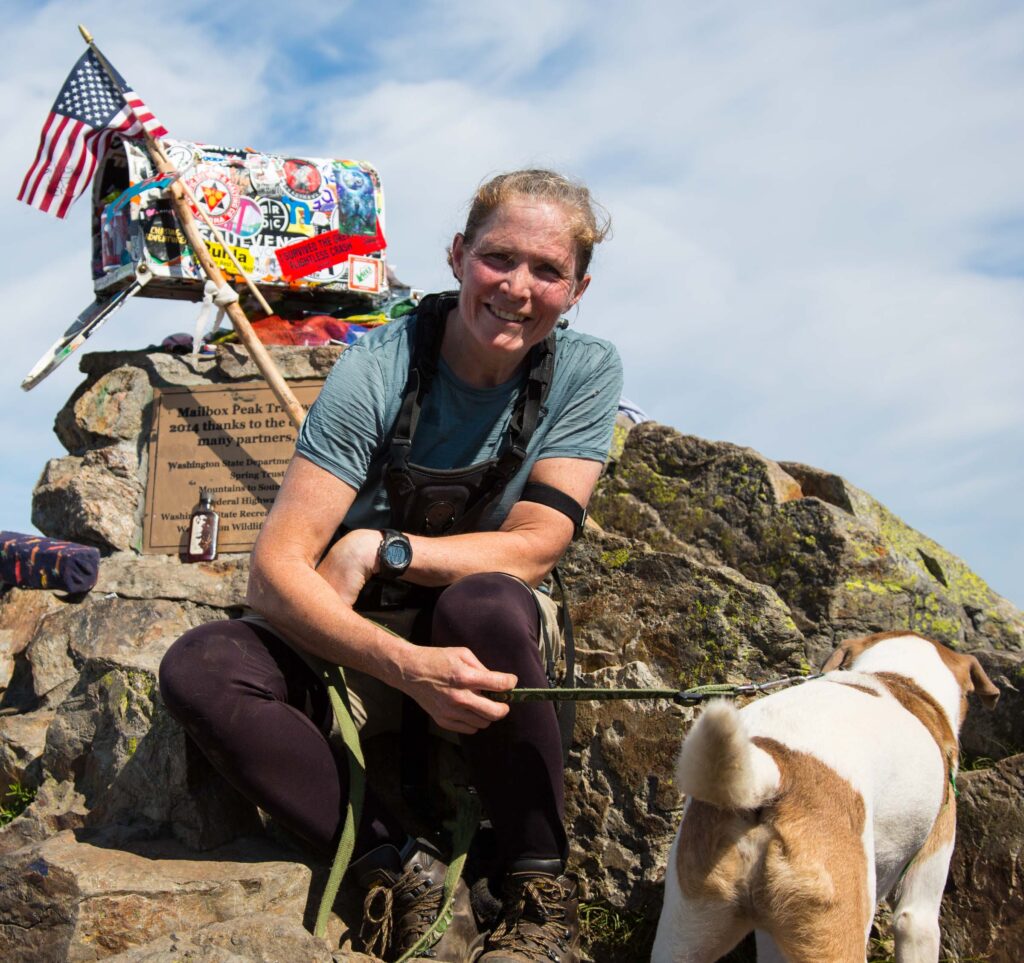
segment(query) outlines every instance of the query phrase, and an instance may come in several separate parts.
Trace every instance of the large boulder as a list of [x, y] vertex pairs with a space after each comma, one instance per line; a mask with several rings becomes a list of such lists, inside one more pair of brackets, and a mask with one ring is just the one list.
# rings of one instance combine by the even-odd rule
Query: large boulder
[[875, 500], [840, 477], [796, 463], [775, 463], [749, 448], [697, 438], [648, 421], [632, 430], [611, 476], [602, 483], [590, 509], [601, 527], [670, 551], [693, 552], [707, 562], [736, 569], [752, 581], [772, 587], [787, 606], [817, 660], [840, 638], [900, 627], [917, 631], [954, 647], [970, 650], [991, 648], [1018, 651], [1024, 650], [1024, 619], [1016, 608], [995, 593], [959, 559], [897, 518]]

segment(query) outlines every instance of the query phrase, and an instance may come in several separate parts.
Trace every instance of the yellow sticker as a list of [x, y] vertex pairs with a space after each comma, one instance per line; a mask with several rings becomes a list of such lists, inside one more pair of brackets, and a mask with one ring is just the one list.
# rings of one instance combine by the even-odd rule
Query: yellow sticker
[[[210, 241], [208, 247], [212, 258], [221, 269], [232, 274], [237, 273], [237, 269], [228, 256], [223, 245], [214, 241]], [[242, 269], [247, 273], [251, 273], [256, 265], [249, 249], [237, 246], [230, 246], [230, 250], [234, 255]]]

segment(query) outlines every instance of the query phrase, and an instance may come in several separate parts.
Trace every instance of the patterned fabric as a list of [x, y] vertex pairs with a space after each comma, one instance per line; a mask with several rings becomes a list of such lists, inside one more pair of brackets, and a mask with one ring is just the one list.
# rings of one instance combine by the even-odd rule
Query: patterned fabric
[[64, 590], [71, 593], [79, 593], [91, 590], [97, 581], [101, 553], [97, 548], [67, 541], [3, 531], [0, 535], [0, 581], [21, 588]]

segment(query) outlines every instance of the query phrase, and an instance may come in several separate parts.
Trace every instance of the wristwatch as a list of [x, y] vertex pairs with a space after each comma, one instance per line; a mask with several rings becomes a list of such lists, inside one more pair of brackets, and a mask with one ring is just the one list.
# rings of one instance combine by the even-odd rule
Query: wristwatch
[[382, 540], [378, 550], [378, 557], [380, 565], [379, 576], [386, 579], [397, 579], [405, 572], [412, 560], [412, 548], [408, 537], [401, 532], [391, 529], [385, 529], [381, 532]]

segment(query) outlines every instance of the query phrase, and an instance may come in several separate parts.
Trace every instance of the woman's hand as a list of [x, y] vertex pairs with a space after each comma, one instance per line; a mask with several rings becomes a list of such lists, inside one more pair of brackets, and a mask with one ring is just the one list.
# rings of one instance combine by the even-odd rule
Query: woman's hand
[[479, 691], [504, 691], [515, 687], [518, 678], [513, 674], [488, 670], [468, 648], [442, 648], [413, 646], [408, 653], [408, 660], [403, 667], [403, 677], [397, 687], [416, 701], [442, 729], [464, 734], [472, 734], [507, 716], [510, 706], [480, 695]]
[[335, 543], [317, 567], [317, 571], [335, 590], [341, 600], [350, 607], [354, 604], [361, 590], [378, 569], [378, 552], [381, 542], [381, 532], [370, 529], [358, 529], [348, 533]]

